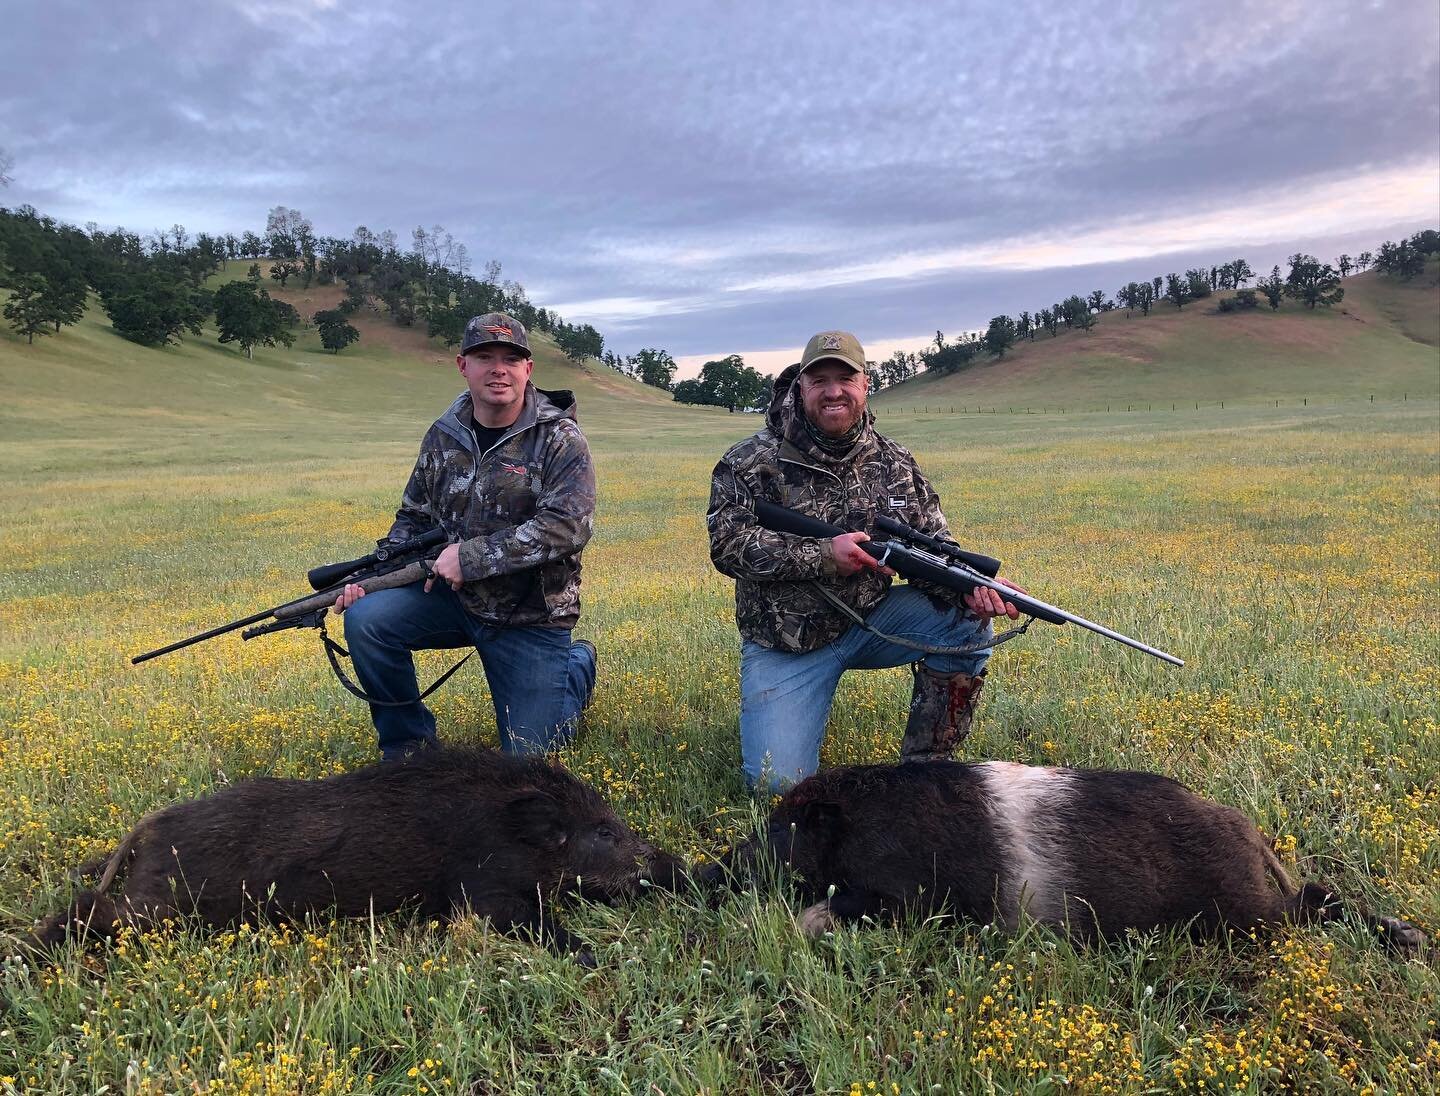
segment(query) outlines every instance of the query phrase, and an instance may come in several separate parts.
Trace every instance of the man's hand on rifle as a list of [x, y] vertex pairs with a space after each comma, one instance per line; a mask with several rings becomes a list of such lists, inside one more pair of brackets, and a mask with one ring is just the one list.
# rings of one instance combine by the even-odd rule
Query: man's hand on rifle
[[[964, 597], [964, 601], [969, 610], [982, 621], [987, 621], [995, 616], [1005, 615], [1012, 619], [1018, 619], [1019, 611], [1013, 603], [1004, 600], [999, 593], [986, 587], [978, 586]], [[1027, 593], [1025, 589], [1003, 578], [997, 578], [996, 581], [1021, 593]]]
[[458, 543], [450, 543], [431, 564], [432, 576], [427, 579], [424, 589], [428, 594], [433, 587], [437, 576], [447, 582], [454, 591], [459, 591], [464, 582], [461, 568]]
[[[449, 583], [453, 590], [458, 591], [464, 583], [459, 560], [459, 546], [455, 542], [446, 547], [431, 564], [431, 576], [426, 579], [424, 592], [429, 593], [432, 589], [437, 578]], [[345, 586], [333, 606], [334, 611], [338, 616], [366, 594], [362, 585], [351, 583]]]
[[872, 539], [864, 532], [851, 532], [832, 538], [831, 542], [836, 572], [841, 577], [848, 577], [866, 569], [876, 570], [893, 578], [897, 572], [887, 566], [880, 565], [878, 561], [867, 553], [859, 545]]

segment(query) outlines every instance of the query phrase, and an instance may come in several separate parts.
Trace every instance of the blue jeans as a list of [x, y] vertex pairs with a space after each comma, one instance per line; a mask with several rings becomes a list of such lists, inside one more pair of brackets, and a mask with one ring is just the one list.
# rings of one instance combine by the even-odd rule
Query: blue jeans
[[[890, 668], [918, 660], [922, 653], [884, 640], [854, 624], [834, 642], [808, 653], [787, 653], [747, 641], [742, 642], [740, 673], [741, 693], [740, 724], [742, 759], [747, 782], [757, 791], [778, 791], [816, 772], [829, 714], [840, 678], [845, 670]], [[963, 646], [992, 638], [991, 626], [955, 609], [938, 610], [926, 596], [908, 585], [897, 585], [867, 617], [867, 623], [883, 632], [936, 646]], [[924, 656], [927, 667], [940, 672], [962, 671], [974, 675], [984, 668], [991, 652], [987, 648], [964, 656]]]
[[[572, 643], [570, 629], [532, 626], [495, 627], [472, 617], [448, 585], [438, 582], [428, 595], [421, 583], [368, 593], [343, 614], [345, 636], [357, 677], [365, 692], [378, 700], [401, 701], [418, 697], [419, 689], [411, 651], [476, 647], [493, 697], [501, 749], [514, 754], [539, 754], [567, 743], [594, 685], [596, 666], [588, 645]], [[382, 757], [392, 758], [418, 746], [436, 743], [435, 715], [417, 700], [397, 707], [370, 705]]]

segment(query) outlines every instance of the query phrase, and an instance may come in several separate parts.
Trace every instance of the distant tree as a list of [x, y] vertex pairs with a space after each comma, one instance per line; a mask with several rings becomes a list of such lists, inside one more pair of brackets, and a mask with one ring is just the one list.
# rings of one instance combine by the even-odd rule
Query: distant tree
[[349, 345], [359, 340], [360, 336], [358, 330], [348, 323], [345, 315], [337, 310], [325, 310], [314, 313], [313, 320], [320, 334], [323, 347], [335, 354]]
[[1079, 295], [1072, 295], [1056, 307], [1060, 310], [1060, 318], [1065, 324], [1067, 328], [1079, 326], [1083, 327], [1082, 317], [1090, 317], [1090, 311], [1087, 299]]
[[1210, 296], [1212, 291], [1208, 273], [1201, 268], [1187, 270], [1186, 275], [1188, 283], [1190, 298], [1198, 299]]
[[[346, 286], [346, 293], [337, 309], [346, 315], [353, 315], [363, 307], [367, 299], [367, 293], [364, 286], [355, 278], [347, 278], [345, 282]], [[460, 312], [460, 328], [462, 333], [469, 316]], [[458, 334], [454, 343], [460, 342]]]
[[1177, 310], [1183, 309], [1184, 304], [1190, 299], [1190, 283], [1188, 278], [1183, 279], [1177, 273], [1170, 273], [1166, 278], [1165, 299], [1169, 300], [1176, 306]]
[[260, 267], [258, 263], [252, 263], [248, 269], [246, 277], [248, 281], [257, 286], [261, 283], [263, 277]]
[[1289, 259], [1290, 271], [1286, 281], [1286, 292], [1288, 296], [1303, 301], [1311, 311], [1318, 305], [1329, 307], [1343, 299], [1344, 291], [1339, 285], [1340, 279], [1338, 273], [1327, 264], [1321, 264], [1315, 257], [1298, 252]]
[[727, 407], [732, 413], [738, 408], [751, 405], [763, 390], [764, 380], [753, 368], [746, 366], [741, 356], [733, 354], [722, 359], [706, 362], [701, 371], [699, 378], [702, 387], [711, 397], [715, 405]]
[[698, 378], [690, 378], [682, 381], [675, 385], [673, 391], [674, 401], [681, 403], [699, 405], [709, 405], [710, 401], [701, 383]]
[[[117, 277], [108, 282], [101, 292], [102, 302], [116, 332], [130, 341], [149, 346], [160, 346], [179, 341], [184, 330], [198, 336], [213, 307], [213, 295], [208, 291], [191, 285], [186, 279], [152, 270], [141, 270]], [[248, 281], [233, 284], [249, 286]]]
[[1126, 309], [1127, 319], [1131, 316], [1133, 310], [1138, 304], [1138, 284], [1132, 281], [1118, 290], [1116, 296], [1121, 306]]
[[248, 281], [235, 281], [222, 286], [215, 294], [215, 309], [220, 343], [236, 341], [249, 359], [253, 356], [253, 346], [293, 345], [294, 337], [289, 331], [276, 304], [265, 290]]
[[1373, 262], [1373, 254], [1369, 251], [1363, 251], [1356, 257], [1356, 267], [1357, 271], [1362, 271], [1370, 267]]
[[1136, 284], [1136, 301], [1142, 312], [1142, 316], [1147, 316], [1156, 299], [1152, 283], [1148, 282], [1141, 282]]
[[1165, 280], [1158, 276], [1151, 280], [1152, 292], [1153, 300], [1157, 301], [1163, 298], [1162, 289]]
[[936, 344], [926, 348], [920, 352], [920, 360], [926, 371], [944, 375], [956, 372], [968, 367], [985, 347], [983, 337], [963, 336], [954, 343], [946, 343], [937, 331]]
[[265, 232], [269, 255], [273, 258], [296, 259], [300, 257], [300, 241], [304, 235], [313, 235], [311, 223], [299, 210], [278, 205], [269, 210]]
[[996, 358], [1003, 358], [1005, 352], [1017, 341], [1018, 331], [1016, 320], [1006, 315], [1000, 315], [991, 319], [983, 338], [985, 349]]
[[265, 242], [253, 232], [247, 231], [241, 236], [240, 247], [240, 258], [257, 259], [265, 255]]
[[1429, 255], [1440, 253], [1440, 230], [1432, 229], [1427, 229], [1415, 233], [1409, 240], [1412, 249], [1423, 255]]
[[590, 358], [598, 358], [603, 352], [603, 337], [589, 324], [577, 326], [565, 324], [556, 328], [555, 337], [557, 344], [569, 359], [578, 363]]
[[50, 312], [45, 300], [50, 288], [48, 281], [39, 273], [26, 273], [10, 278], [11, 296], [3, 308], [3, 314], [18, 334], [26, 336], [28, 344], [33, 344], [35, 334], [49, 335]]
[[632, 370], [632, 375], [637, 376], [644, 384], [664, 390], [671, 390], [678, 364], [667, 351], [655, 348], [644, 348], [626, 359]]
[[88, 293], [88, 287], [83, 276], [73, 271], [69, 271], [51, 279], [44, 299], [48, 322], [53, 323], [55, 332], [59, 333], [62, 327], [78, 323], [84, 315]]
[[1058, 334], [1059, 318], [1054, 308], [1041, 309], [1040, 317], [1042, 326], [1048, 331], [1052, 338]]
[[288, 260], [282, 260], [274, 263], [269, 270], [270, 277], [284, 287], [290, 277], [297, 276], [301, 270], [300, 263]]
[[1032, 330], [1033, 321], [1029, 311], [1022, 311], [1017, 322], [1017, 338], [1023, 339], [1029, 337]]
[[1098, 289], [1090, 293], [1087, 299], [1087, 304], [1090, 310], [1096, 312], [1101, 311], [1105, 298], [1105, 294], [1103, 290]]
[[1245, 259], [1240, 258], [1235, 260], [1230, 264], [1231, 270], [1229, 282], [1230, 288], [1239, 289], [1244, 286], [1245, 282], [1256, 276]]
[[1381, 244], [1374, 262], [1375, 269], [1382, 273], [1401, 278], [1408, 281], [1423, 273], [1426, 261], [1425, 253], [1412, 245], [1411, 240], [1406, 239], [1396, 243], [1388, 241]]
[[1285, 282], [1280, 273], [1280, 269], [1277, 265], [1272, 268], [1270, 276], [1257, 282], [1258, 289], [1265, 295], [1272, 310], [1278, 310], [1285, 291]]
[[1071, 298], [1073, 302], [1078, 302], [1081, 307], [1072, 308], [1072, 321], [1073, 325], [1088, 334], [1097, 322], [1096, 315], [1088, 308], [1088, 302], [1078, 297]]
[[1211, 266], [1209, 276], [1209, 283], [1212, 293], [1219, 288], [1219, 268], [1216, 264]]
[[277, 299], [271, 299], [271, 305], [277, 318], [282, 325], [288, 328], [300, 327], [303, 321], [297, 309], [288, 302]]
[[886, 378], [887, 387], [904, 382], [915, 376], [919, 371], [921, 364], [919, 355], [914, 352], [907, 352], [896, 349], [886, 362], [882, 363], [880, 367]]
[[1354, 261], [1351, 256], [1342, 253], [1337, 259], [1336, 263], [1342, 279], [1349, 276], [1352, 269], [1354, 269]]

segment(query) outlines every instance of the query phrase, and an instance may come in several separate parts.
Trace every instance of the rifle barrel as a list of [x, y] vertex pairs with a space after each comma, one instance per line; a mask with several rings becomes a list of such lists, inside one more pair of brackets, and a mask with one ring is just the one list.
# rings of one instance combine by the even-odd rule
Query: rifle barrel
[[240, 620], [216, 627], [196, 635], [172, 643], [163, 647], [132, 657], [131, 662], [134, 666], [149, 660], [261, 621], [273, 615], [274, 609], [260, 612]]
[[[983, 585], [999, 593], [1003, 598], [1012, 602], [1022, 611], [1045, 620], [1045, 614], [1052, 614], [1063, 622], [1069, 622], [1179, 667], [1186, 665], [1182, 659], [1085, 618], [1048, 604], [1027, 594], [1020, 594], [998, 582], [975, 577], [975, 585]], [[1039, 613], [1031, 612], [1031, 606], [1043, 610]]]

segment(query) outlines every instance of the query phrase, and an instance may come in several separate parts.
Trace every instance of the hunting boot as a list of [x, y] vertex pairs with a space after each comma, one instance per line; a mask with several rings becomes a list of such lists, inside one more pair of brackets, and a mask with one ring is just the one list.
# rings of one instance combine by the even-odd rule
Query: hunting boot
[[911, 666], [914, 677], [910, 709], [901, 749], [901, 762], [948, 760], [970, 732], [976, 700], [983, 686], [984, 674], [972, 675], [959, 671], [946, 673], [931, 670], [920, 661]]

